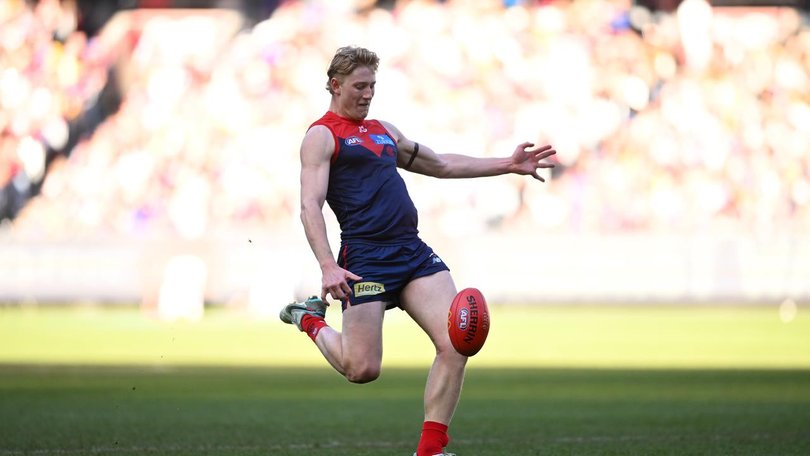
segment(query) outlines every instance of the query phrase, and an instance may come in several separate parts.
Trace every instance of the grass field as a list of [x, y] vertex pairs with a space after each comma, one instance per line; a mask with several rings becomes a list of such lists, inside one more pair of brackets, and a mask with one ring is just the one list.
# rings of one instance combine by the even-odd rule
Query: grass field
[[[255, 320], [235, 312], [213, 311], [198, 323], [163, 323], [147, 319], [134, 309], [106, 309], [0, 308], [0, 455], [411, 455], [416, 442], [421, 421], [421, 395], [431, 351], [424, 338], [401, 312], [389, 312], [386, 323], [385, 367], [381, 379], [368, 385], [351, 385], [326, 366], [306, 337], [273, 320]], [[517, 455], [803, 455], [810, 454], [810, 317], [802, 309], [785, 323], [775, 307], [577, 307], [493, 307], [493, 328], [485, 349], [470, 362], [462, 400], [452, 427], [450, 450], [462, 456]], [[339, 327], [339, 315], [330, 309], [329, 319]]]

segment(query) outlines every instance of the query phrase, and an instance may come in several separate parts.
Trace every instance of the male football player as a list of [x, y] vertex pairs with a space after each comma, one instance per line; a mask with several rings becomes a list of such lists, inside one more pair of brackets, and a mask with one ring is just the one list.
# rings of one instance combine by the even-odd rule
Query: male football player
[[[378, 57], [374, 52], [360, 47], [343, 47], [337, 50], [327, 71], [327, 89], [332, 96], [328, 111], [310, 126], [303, 139], [300, 150], [301, 170], [301, 218], [307, 239], [322, 271], [321, 296], [288, 305], [279, 315], [283, 322], [294, 324], [312, 339], [327, 361], [350, 382], [363, 383], [375, 380], [380, 374], [382, 355], [382, 326], [385, 311], [396, 307], [403, 309], [425, 332], [435, 346], [436, 354], [425, 386], [423, 427], [416, 456], [443, 455], [449, 440], [447, 431], [460, 397], [467, 359], [455, 351], [448, 336], [447, 317], [450, 304], [457, 291], [446, 264], [418, 235], [416, 210], [397, 168], [440, 178], [470, 178], [511, 173], [531, 176], [543, 182], [538, 170], [554, 166], [543, 161], [557, 152], [550, 146], [535, 148], [529, 142], [518, 145], [511, 156], [502, 158], [478, 158], [460, 154], [441, 154], [408, 138], [390, 122], [366, 119], [375, 91]], [[341, 243], [336, 258], [329, 244], [322, 209], [327, 201], [340, 225]], [[341, 301], [343, 312], [342, 333], [325, 323], [326, 295]]]

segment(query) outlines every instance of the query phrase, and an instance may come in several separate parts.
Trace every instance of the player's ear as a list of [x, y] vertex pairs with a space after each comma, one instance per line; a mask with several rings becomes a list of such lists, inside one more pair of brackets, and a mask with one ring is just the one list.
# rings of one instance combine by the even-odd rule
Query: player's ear
[[337, 78], [334, 77], [330, 78], [329, 83], [332, 93], [337, 93], [339, 90], [340, 86], [340, 82]]

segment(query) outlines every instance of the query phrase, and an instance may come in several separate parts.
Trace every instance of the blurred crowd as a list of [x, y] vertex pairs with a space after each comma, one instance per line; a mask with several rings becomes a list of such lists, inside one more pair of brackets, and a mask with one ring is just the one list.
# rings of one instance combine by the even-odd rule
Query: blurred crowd
[[[252, 226], [267, 230], [298, 230], [298, 148], [305, 129], [327, 109], [326, 68], [336, 48], [348, 44], [367, 46], [382, 58], [371, 116], [391, 121], [410, 137], [439, 151], [503, 157], [522, 141], [555, 145], [558, 165], [543, 184], [518, 176], [447, 182], [405, 173], [424, 229], [455, 235], [471, 232], [597, 232], [602, 233], [730, 231], [734, 232], [810, 231], [810, 29], [803, 13], [789, 8], [711, 8], [705, 0], [685, 0], [673, 12], [654, 12], [626, 1], [515, 2], [399, 0], [384, 8], [348, 2], [284, 1], [267, 19], [245, 25], [226, 12], [128, 11], [91, 39], [69, 27], [75, 20], [65, 3], [41, 1], [33, 8], [12, 0], [0, 9], [0, 185], [7, 228], [29, 236], [176, 236], [194, 240]], [[120, 106], [81, 135], [70, 135], [70, 126], [92, 108], [112, 83], [121, 92]], [[9, 194], [25, 200], [11, 215]]]
[[0, 220], [12, 218], [36, 191], [46, 172], [47, 164], [53, 155], [64, 152], [69, 145], [70, 125], [82, 116], [104, 83], [107, 68], [87, 52], [86, 36], [75, 32], [75, 10], [62, 9], [58, 1], [43, 1], [30, 8], [23, 2], [7, 1], [0, 7], [0, 149]]

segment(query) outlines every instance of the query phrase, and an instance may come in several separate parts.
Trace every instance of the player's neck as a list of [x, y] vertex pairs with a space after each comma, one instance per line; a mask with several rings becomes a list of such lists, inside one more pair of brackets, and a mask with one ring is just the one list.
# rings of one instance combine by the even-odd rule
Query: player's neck
[[335, 110], [330, 109], [329, 111], [333, 114], [339, 117], [344, 120], [354, 123], [358, 124], [362, 124], [365, 119], [357, 119], [345, 114]]
[[329, 111], [342, 118], [346, 120], [354, 123], [361, 124], [365, 120], [365, 116], [357, 116], [356, 114], [352, 113], [345, 109], [342, 109], [340, 105], [334, 99], [330, 104]]

